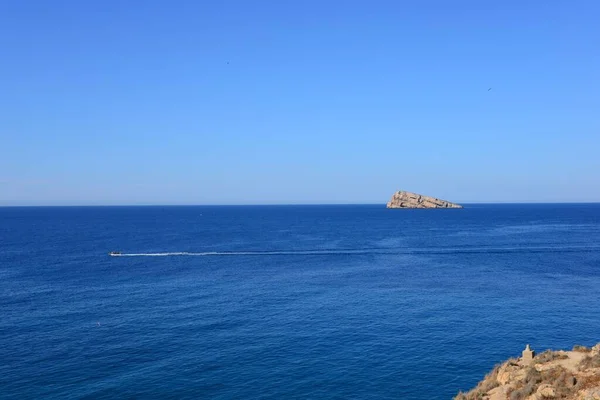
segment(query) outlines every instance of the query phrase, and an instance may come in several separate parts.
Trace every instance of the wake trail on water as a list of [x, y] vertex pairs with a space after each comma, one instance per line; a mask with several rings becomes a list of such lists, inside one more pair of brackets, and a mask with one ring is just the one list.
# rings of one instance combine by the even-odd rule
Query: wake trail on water
[[298, 256], [313, 255], [317, 256], [354, 255], [416, 255], [439, 254], [483, 254], [488, 253], [492, 254], [513, 253], [557, 253], [580, 252], [593, 252], [600, 251], [600, 246], [578, 245], [570, 245], [565, 246], [525, 246], [513, 247], [463, 247], [441, 248], [395, 248], [379, 249], [375, 248], [359, 249], [313, 250], [281, 250], [273, 251], [269, 250], [261, 251], [220, 251], [198, 252], [166, 252], [144, 253], [124, 253], [111, 255], [114, 257], [163, 257], [186, 256], [202, 256], [206, 257], [215, 256]]
[[348, 254], [368, 254], [373, 252], [374, 250], [348, 249], [346, 250], [295, 250], [273, 251], [222, 251], [218, 252], [214, 251], [208, 252], [172, 252], [150, 253], [123, 253], [112, 256], [133, 257], [150, 257], [183, 256], [227, 256], [268, 255], [325, 255]]

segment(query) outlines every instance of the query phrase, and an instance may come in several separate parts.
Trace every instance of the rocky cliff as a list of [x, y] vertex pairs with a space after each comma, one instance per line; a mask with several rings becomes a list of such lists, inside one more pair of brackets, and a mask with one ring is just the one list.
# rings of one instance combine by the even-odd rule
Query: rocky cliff
[[460, 205], [435, 198], [405, 191], [399, 191], [393, 194], [391, 199], [387, 204], [387, 208], [463, 208]]
[[466, 393], [459, 393], [454, 400], [522, 400], [562, 399], [569, 400], [600, 400], [600, 343], [591, 348], [576, 346], [570, 351], [556, 351], [548, 350], [536, 356], [528, 347], [523, 352], [522, 357], [511, 359], [496, 367], [473, 389]]

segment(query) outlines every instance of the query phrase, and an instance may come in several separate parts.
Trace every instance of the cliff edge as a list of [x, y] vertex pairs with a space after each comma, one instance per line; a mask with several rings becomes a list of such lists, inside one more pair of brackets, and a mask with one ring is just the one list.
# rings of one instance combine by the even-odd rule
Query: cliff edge
[[475, 388], [465, 393], [460, 393], [453, 399], [458, 400], [531, 400], [554, 399], [577, 400], [600, 400], [600, 343], [591, 348], [576, 346], [570, 351], [557, 351], [547, 350], [537, 356], [527, 345], [520, 358], [510, 359], [502, 364], [495, 367]]
[[387, 204], [387, 208], [462, 208], [462, 206], [451, 202], [406, 191], [399, 191], [394, 193], [391, 199]]

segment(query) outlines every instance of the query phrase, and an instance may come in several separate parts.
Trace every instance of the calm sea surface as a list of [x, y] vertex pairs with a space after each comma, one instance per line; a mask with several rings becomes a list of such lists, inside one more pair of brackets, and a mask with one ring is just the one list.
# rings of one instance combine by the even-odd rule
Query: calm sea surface
[[[0, 398], [61, 398], [352, 399], [449, 399], [461, 389], [471, 388], [495, 363], [519, 354], [526, 343], [539, 350], [600, 343], [600, 204], [531, 205], [472, 205], [460, 210], [388, 210], [379, 206], [136, 207], [0, 208]], [[107, 256], [112, 249], [124, 252], [120, 257]]]

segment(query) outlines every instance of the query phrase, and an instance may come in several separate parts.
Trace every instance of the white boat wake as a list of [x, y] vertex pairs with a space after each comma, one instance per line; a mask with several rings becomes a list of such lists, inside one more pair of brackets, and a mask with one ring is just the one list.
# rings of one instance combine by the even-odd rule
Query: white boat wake
[[519, 247], [509, 246], [504, 247], [500, 246], [496, 247], [474, 247], [466, 246], [462, 247], [434, 248], [374, 248], [352, 249], [324, 249], [302, 250], [293, 250], [237, 251], [182, 252], [131, 253], [120, 252], [109, 253], [113, 257], [161, 257], [184, 256], [273, 256], [286, 255], [291, 256], [314, 255], [414, 255], [441, 254], [498, 253], [553, 253], [587, 251], [600, 251], [600, 246], [579, 245], [561, 246], [550, 246], [527, 245]]
[[271, 251], [228, 251], [218, 252], [214, 251], [210, 252], [171, 252], [149, 253], [130, 253], [110, 254], [114, 257], [155, 257], [178, 256], [233, 256], [256, 255], [324, 255], [347, 254], [368, 254], [379, 251], [371, 249], [359, 249], [355, 250], [349, 249], [347, 250], [323, 250]]

